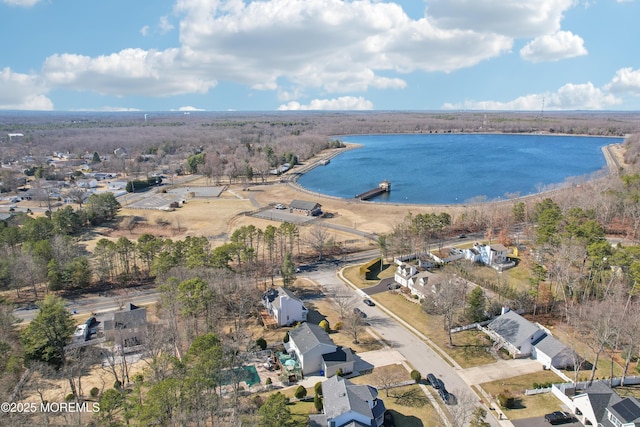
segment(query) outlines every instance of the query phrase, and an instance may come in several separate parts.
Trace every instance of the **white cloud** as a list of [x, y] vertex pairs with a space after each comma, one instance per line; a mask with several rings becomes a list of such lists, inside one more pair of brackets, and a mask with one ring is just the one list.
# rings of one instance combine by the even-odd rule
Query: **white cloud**
[[4, 1], [2, 2], [11, 6], [27, 7], [31, 7], [40, 2], [42, 0], [1, 0]]
[[138, 31], [142, 34], [141, 35], [146, 37], [148, 34], [150, 29], [149, 25], [145, 25]]
[[31, 110], [53, 110], [53, 103], [46, 95], [48, 89], [42, 84], [37, 76], [18, 73], [13, 72], [9, 67], [0, 70], [0, 109]]
[[346, 96], [332, 99], [314, 99], [307, 106], [294, 101], [288, 103], [280, 106], [277, 110], [339, 110], [343, 111], [356, 110], [369, 110], [373, 109], [373, 104], [362, 97]]
[[198, 108], [191, 106], [183, 106], [178, 108], [178, 111], [190, 112], [193, 111], [206, 111], [206, 110]]
[[612, 80], [604, 87], [608, 90], [614, 93], [627, 93], [633, 95], [640, 96], [640, 70], [635, 70], [629, 66], [618, 70]]
[[174, 29], [174, 25], [170, 23], [167, 16], [162, 16], [160, 19], [159, 26], [161, 33], [166, 33]]
[[442, 106], [446, 109], [497, 110], [512, 110], [535, 111], [541, 110], [544, 106], [544, 110], [599, 110], [608, 108], [614, 105], [620, 104], [621, 100], [613, 95], [606, 93], [589, 82], [585, 84], [574, 84], [570, 83], [563, 86], [554, 93], [532, 94], [519, 97], [514, 100], [505, 102], [493, 101], [466, 101], [462, 103], [449, 103]]
[[426, 13], [435, 24], [442, 28], [471, 30], [479, 32], [497, 33], [511, 37], [526, 38], [536, 37], [540, 35], [554, 33], [560, 29], [560, 25], [564, 12], [576, 4], [576, 0], [529, 0], [525, 1], [515, 0], [429, 0]]
[[57, 54], [47, 58], [42, 69], [43, 78], [52, 85], [78, 90], [91, 90], [103, 94], [125, 96], [134, 94], [157, 97], [191, 93], [205, 93], [218, 83], [212, 79], [196, 63], [192, 63], [192, 58], [179, 49], [170, 49], [163, 51], [147, 51], [140, 49], [126, 49], [117, 53], [93, 58], [74, 54]]
[[525, 46], [520, 51], [520, 56], [525, 60], [533, 62], [554, 61], [585, 55], [588, 53], [584, 46], [584, 41], [580, 36], [576, 35], [569, 31], [559, 31], [554, 34], [539, 36]]

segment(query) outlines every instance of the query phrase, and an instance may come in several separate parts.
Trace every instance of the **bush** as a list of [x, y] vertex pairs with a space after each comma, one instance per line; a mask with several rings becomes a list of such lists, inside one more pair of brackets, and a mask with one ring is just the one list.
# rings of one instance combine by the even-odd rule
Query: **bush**
[[70, 402], [74, 400], [74, 394], [72, 393], [68, 393], [70, 394], [66, 395], [65, 400], [66, 402]]
[[256, 408], [260, 408], [263, 404], [264, 403], [264, 399], [259, 395], [255, 395], [252, 399], [253, 403]]
[[272, 379], [269, 377], [268, 377], [265, 382], [266, 385], [271, 385], [272, 383]]
[[410, 374], [410, 377], [417, 383], [419, 383], [421, 379], [421, 374], [420, 372], [416, 370], [412, 370]]
[[343, 324], [342, 322], [338, 322], [334, 325], [334, 329], [337, 331], [341, 330], [343, 328]]
[[330, 330], [330, 325], [328, 321], [325, 319], [323, 319], [323, 320], [319, 322], [319, 326], [326, 332], [329, 333], [331, 329]]
[[314, 397], [314, 406], [317, 412], [320, 413], [321, 413], [323, 409], [323, 405], [322, 398], [319, 396], [321, 395], [316, 394]]
[[515, 405], [515, 399], [511, 393], [507, 390], [502, 391], [499, 395], [498, 393], [497, 399], [501, 407], [509, 409], [513, 408]]
[[344, 375], [343, 372], [342, 368], [339, 368], [336, 372], [335, 376], [342, 377]]
[[98, 397], [99, 391], [100, 390], [96, 387], [93, 387], [90, 391], [90, 395], [93, 399], [94, 398]]
[[294, 395], [297, 399], [301, 399], [303, 398], [307, 395], [307, 391], [305, 387], [301, 385], [296, 388]]
[[288, 343], [290, 338], [289, 336], [289, 332], [286, 332], [285, 337], [284, 335], [283, 341], [284, 343]]
[[114, 382], [113, 388], [116, 390], [121, 390], [122, 385], [121, 381], [118, 380]]
[[267, 347], [267, 343], [265, 339], [261, 337], [256, 340], [256, 344], [261, 350], [265, 350]]
[[322, 382], [318, 382], [314, 385], [314, 389], [315, 395], [322, 396]]

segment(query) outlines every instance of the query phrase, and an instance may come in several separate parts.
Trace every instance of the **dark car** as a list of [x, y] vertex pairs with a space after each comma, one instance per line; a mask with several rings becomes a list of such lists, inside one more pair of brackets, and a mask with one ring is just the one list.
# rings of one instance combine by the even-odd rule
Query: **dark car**
[[566, 412], [556, 411], [545, 415], [545, 421], [553, 425], [561, 424], [570, 422], [574, 419], [572, 415]]
[[364, 302], [367, 305], [372, 307], [376, 305], [375, 304], [372, 300], [368, 299], [364, 299], [363, 303]]
[[428, 373], [426, 377], [427, 380], [430, 385], [435, 387], [435, 383], [436, 384], [438, 380], [433, 373]]
[[445, 404], [452, 404], [453, 402], [453, 398], [451, 394], [443, 387], [438, 389], [438, 392], [440, 396]]
[[358, 308], [354, 308], [353, 312], [357, 315], [361, 317], [362, 318], [367, 318], [366, 313], [365, 313], [361, 310]]

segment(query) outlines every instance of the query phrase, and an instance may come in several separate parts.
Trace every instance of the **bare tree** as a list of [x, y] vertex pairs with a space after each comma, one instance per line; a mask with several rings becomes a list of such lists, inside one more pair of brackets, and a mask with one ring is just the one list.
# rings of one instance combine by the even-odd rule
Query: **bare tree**
[[450, 346], [453, 346], [451, 328], [453, 327], [456, 316], [465, 304], [465, 298], [467, 285], [466, 281], [451, 273], [444, 273], [441, 281], [434, 285], [435, 291], [423, 301], [423, 307], [426, 312], [443, 316], [443, 327], [447, 332]]
[[331, 299], [331, 303], [338, 313], [340, 319], [344, 319], [351, 313], [352, 309], [356, 303], [357, 299], [354, 295], [346, 293], [338, 293]]
[[480, 401], [477, 396], [470, 391], [466, 390], [454, 390], [451, 394], [454, 396], [455, 404], [447, 406], [449, 413], [452, 427], [467, 427], [472, 418], [474, 412]]
[[323, 259], [324, 251], [330, 239], [330, 235], [327, 228], [321, 225], [314, 225], [309, 232], [309, 235], [307, 239], [307, 243], [318, 255], [318, 260], [320, 261]]
[[359, 338], [364, 330], [365, 322], [362, 316], [359, 312], [354, 311], [346, 316], [344, 323], [345, 331], [350, 335], [353, 340], [354, 345], [359, 343]]

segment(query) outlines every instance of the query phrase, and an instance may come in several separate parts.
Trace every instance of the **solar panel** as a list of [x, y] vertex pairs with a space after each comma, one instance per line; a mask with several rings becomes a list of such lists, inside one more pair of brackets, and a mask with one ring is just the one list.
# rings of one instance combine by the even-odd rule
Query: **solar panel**
[[634, 399], [630, 398], [625, 398], [625, 399], [613, 405], [612, 407], [620, 416], [624, 422], [629, 422], [634, 420], [640, 417], [640, 402]]

